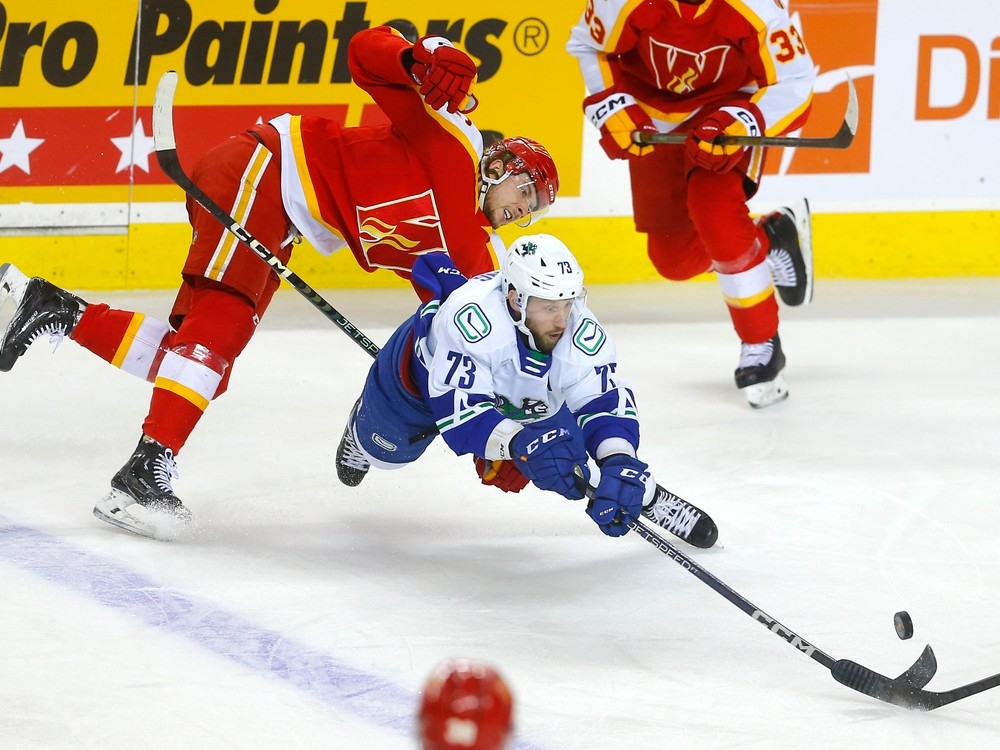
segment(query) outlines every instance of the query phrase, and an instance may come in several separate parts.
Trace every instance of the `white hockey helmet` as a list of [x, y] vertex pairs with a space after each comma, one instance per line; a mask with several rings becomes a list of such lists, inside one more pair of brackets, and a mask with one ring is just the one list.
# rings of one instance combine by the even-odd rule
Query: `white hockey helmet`
[[583, 272], [578, 262], [566, 245], [554, 236], [546, 234], [521, 236], [508, 249], [501, 268], [501, 285], [506, 295], [513, 288], [516, 293], [516, 305], [524, 312], [529, 296], [547, 300], [563, 300], [584, 297]]

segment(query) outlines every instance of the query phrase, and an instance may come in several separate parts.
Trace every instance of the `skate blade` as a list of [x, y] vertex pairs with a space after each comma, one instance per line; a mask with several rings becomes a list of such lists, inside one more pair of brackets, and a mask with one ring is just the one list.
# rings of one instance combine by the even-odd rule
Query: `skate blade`
[[812, 302], [814, 284], [812, 242], [811, 218], [808, 200], [803, 198], [792, 208], [799, 237], [800, 247], [805, 267], [807, 282], [803, 305], [807, 305]]
[[789, 392], [783, 377], [780, 373], [772, 381], [750, 385], [743, 389], [750, 406], [756, 409], [764, 408], [787, 399]]
[[94, 506], [93, 513], [96, 518], [129, 532], [159, 541], [173, 541], [191, 528], [191, 521], [167, 512], [151, 510], [137, 503], [129, 496], [117, 490], [112, 490]]

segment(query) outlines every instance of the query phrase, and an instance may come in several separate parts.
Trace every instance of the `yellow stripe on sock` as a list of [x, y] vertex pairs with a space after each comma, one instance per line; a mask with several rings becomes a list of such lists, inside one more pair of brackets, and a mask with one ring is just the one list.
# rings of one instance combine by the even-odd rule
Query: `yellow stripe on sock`
[[746, 309], [754, 306], [774, 295], [774, 290], [773, 286], [769, 286], [768, 288], [757, 294], [749, 297], [741, 298], [736, 298], [723, 295], [725, 302], [731, 307], [741, 308]]
[[162, 389], [175, 394], [188, 401], [198, 408], [202, 413], [206, 410], [210, 400], [202, 396], [192, 389], [178, 382], [161, 377], [155, 379], [154, 388]]
[[127, 355], [138, 330], [146, 316], [141, 313], [133, 313], [132, 318], [122, 339], [111, 361], [115, 367], [121, 368]]

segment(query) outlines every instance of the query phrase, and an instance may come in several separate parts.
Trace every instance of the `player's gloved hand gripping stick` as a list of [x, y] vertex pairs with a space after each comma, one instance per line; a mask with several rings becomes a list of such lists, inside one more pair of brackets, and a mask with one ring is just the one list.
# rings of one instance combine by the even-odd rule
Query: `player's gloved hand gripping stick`
[[[827, 137], [810, 137], [746, 135], [720, 135], [712, 142], [720, 146], [732, 145], [749, 147], [764, 146], [802, 148], [847, 149], [852, 143], [858, 127], [858, 102], [856, 90], [852, 79], [848, 76], [848, 101], [842, 125], [835, 135]], [[637, 130], [632, 133], [632, 138], [635, 143], [644, 145], [667, 144], [685, 144], [689, 138], [688, 133], [653, 133], [643, 130]]]

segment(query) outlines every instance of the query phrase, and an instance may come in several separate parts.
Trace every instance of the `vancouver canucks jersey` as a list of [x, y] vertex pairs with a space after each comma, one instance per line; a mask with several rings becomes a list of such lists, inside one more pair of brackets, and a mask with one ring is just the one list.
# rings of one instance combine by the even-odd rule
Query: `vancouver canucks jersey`
[[554, 416], [565, 404], [582, 430], [589, 455], [597, 459], [610, 452], [634, 452], [638, 449], [639, 429], [634, 398], [626, 383], [618, 379], [615, 345], [582, 299], [574, 302], [564, 334], [549, 355], [530, 349], [511, 318], [497, 272], [477, 276], [450, 294], [444, 303], [431, 302], [422, 308], [414, 329], [415, 376], [429, 404], [440, 433], [450, 448], [459, 454], [470, 453], [493, 460], [510, 458], [509, 441], [524, 424]]

